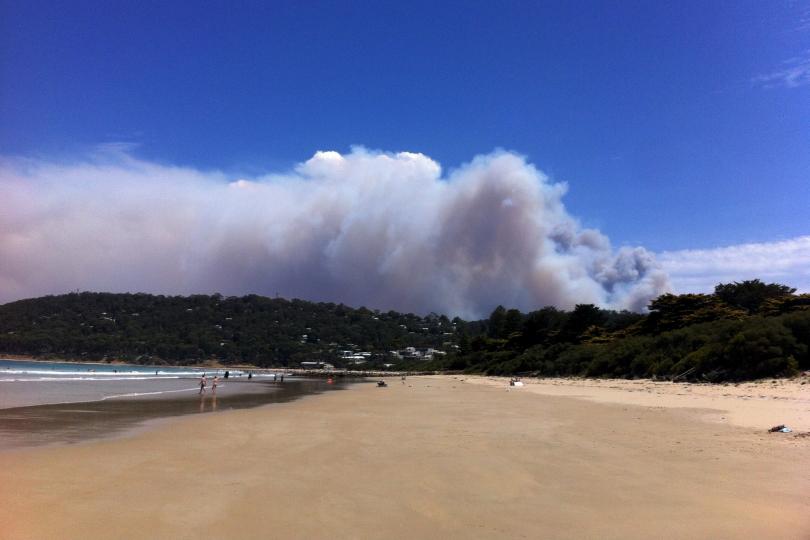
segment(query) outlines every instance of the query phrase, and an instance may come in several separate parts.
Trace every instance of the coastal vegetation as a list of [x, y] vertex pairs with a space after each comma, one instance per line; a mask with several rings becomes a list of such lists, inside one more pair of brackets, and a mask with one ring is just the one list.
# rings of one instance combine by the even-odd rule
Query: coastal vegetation
[[[140, 294], [78, 293], [17, 301], [0, 306], [0, 349], [1, 353], [89, 360], [118, 359], [139, 363], [197, 363], [206, 361], [263, 366], [297, 366], [303, 361], [321, 361], [348, 368], [347, 351], [364, 351], [363, 368], [385, 367], [396, 370], [431, 370], [510, 375], [677, 378], [712, 381], [737, 380], [788, 375], [810, 368], [810, 294], [797, 295], [789, 286], [752, 281], [717, 285], [713, 294], [662, 295], [651, 303], [647, 314], [607, 310], [583, 303], [568, 311], [547, 307], [528, 313], [498, 306], [486, 320], [468, 321], [435, 314], [424, 316], [322, 303], [256, 296], [226, 297], [219, 295], [167, 296]], [[407, 347], [438, 351], [431, 355], [402, 357], [391, 352]]]
[[258, 296], [228, 297], [213, 295], [174, 296], [82, 292], [17, 301], [0, 306], [0, 352], [51, 358], [98, 360], [113, 359], [139, 363], [192, 364], [212, 360], [225, 364], [250, 364], [262, 367], [298, 365], [302, 361], [322, 360], [340, 366], [340, 350], [374, 351], [377, 360], [391, 349], [403, 346], [439, 347], [446, 338], [442, 333], [452, 326], [446, 317], [383, 312], [331, 303], [319, 303]]
[[715, 381], [738, 380], [787, 375], [810, 368], [810, 294], [796, 295], [795, 289], [782, 285], [751, 281], [718, 285], [713, 294], [662, 295], [650, 304], [648, 314], [608, 311], [584, 303], [568, 313], [549, 307], [527, 314], [498, 307], [492, 313], [486, 325], [486, 333], [460, 336], [458, 354], [432, 367], [498, 375], [525, 374], [544, 376], [636, 377]]

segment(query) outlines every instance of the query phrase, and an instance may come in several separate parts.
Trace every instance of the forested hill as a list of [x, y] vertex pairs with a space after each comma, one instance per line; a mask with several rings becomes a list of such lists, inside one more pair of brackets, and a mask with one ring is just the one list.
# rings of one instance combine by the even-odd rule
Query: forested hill
[[810, 294], [798, 295], [788, 286], [752, 280], [718, 285], [713, 294], [663, 295], [651, 302], [649, 315], [605, 311], [590, 305], [578, 305], [571, 313], [545, 308], [525, 315], [499, 306], [486, 323], [487, 334], [469, 338], [461, 335], [459, 353], [435, 367], [494, 374], [527, 374], [549, 376], [575, 376], [684, 379], [704, 381], [740, 380], [789, 375], [810, 368]]
[[259, 296], [231, 297], [199, 295], [184, 297], [141, 294], [79, 293], [17, 301], [0, 306], [0, 353], [87, 360], [120, 359], [140, 363], [197, 363], [214, 360], [227, 364], [251, 364], [259, 366], [297, 366], [303, 361], [323, 360], [341, 368], [359, 364], [366, 368], [390, 367], [405, 370], [445, 370], [510, 375], [679, 378], [711, 381], [736, 380], [788, 375], [810, 368], [810, 297], [784, 285], [750, 281], [718, 285], [713, 294], [664, 295], [651, 302], [648, 314], [604, 310], [590, 304], [577, 305], [571, 312], [548, 307], [527, 314], [498, 306], [486, 320], [470, 322], [435, 314], [421, 316], [297, 300], [272, 299]]
[[108, 358], [144, 363], [194, 363], [213, 359], [226, 363], [249, 363], [260, 366], [295, 365], [301, 361], [322, 360], [340, 364], [340, 350], [351, 350], [375, 353], [371, 360], [379, 360], [392, 349], [411, 346], [439, 348], [453, 337], [452, 323], [444, 316], [430, 315], [425, 317], [394, 312], [383, 313], [362, 308], [356, 309], [330, 303], [315, 303], [299, 300], [274, 299], [253, 295], [241, 297], [224, 297], [219, 295], [165, 296], [84, 292], [17, 301], [0, 306], [0, 353], [94, 360]]

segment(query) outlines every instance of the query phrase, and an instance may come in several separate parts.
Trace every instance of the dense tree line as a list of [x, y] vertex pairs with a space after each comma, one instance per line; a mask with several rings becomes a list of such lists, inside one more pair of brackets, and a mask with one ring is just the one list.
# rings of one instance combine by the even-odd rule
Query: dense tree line
[[[265, 298], [260, 296], [224, 297], [219, 295], [159, 296], [140, 294], [78, 293], [19, 301], [0, 306], [0, 353], [77, 359], [117, 358], [140, 363], [194, 363], [214, 359], [224, 363], [248, 363], [260, 366], [293, 366], [304, 360], [325, 360], [342, 367], [339, 351], [349, 348], [374, 353], [364, 368], [394, 363], [395, 369], [446, 370], [509, 375], [682, 378], [692, 380], [723, 381], [787, 375], [810, 368], [810, 294], [797, 295], [792, 287], [753, 280], [718, 285], [713, 294], [663, 295], [651, 302], [648, 314], [605, 310], [589, 304], [577, 305], [571, 312], [548, 307], [528, 313], [498, 306], [486, 320], [469, 321], [433, 314], [422, 316], [349, 307], [339, 304]], [[435, 348], [447, 353], [428, 361], [394, 359], [388, 352], [408, 346]]]
[[322, 360], [340, 363], [339, 350], [353, 349], [375, 353], [379, 364], [391, 348], [410, 346], [440, 347], [447, 339], [453, 324], [445, 317], [432, 314], [426, 317], [403, 313], [374, 311], [364, 308], [354, 309], [340, 304], [307, 302], [300, 300], [273, 299], [259, 296], [225, 297], [219, 295], [159, 296], [144, 294], [115, 294], [86, 292], [17, 301], [0, 306], [0, 353], [94, 360], [112, 358], [143, 363], [195, 363], [213, 359], [226, 363], [249, 363], [260, 366], [294, 365], [303, 360]]
[[526, 314], [498, 306], [485, 323], [472, 332], [460, 325], [459, 353], [433, 363], [430, 368], [505, 375], [580, 376], [629, 378], [640, 377], [717, 381], [789, 375], [810, 368], [810, 295], [795, 295], [795, 289], [782, 285], [751, 281], [718, 285], [713, 294], [664, 295], [651, 302], [649, 314], [608, 311], [589, 304], [578, 305], [569, 313], [549, 307]]

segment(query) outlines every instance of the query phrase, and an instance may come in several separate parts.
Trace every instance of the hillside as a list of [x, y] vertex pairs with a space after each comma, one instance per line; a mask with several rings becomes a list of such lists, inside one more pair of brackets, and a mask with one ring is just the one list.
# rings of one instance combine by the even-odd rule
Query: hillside
[[579, 304], [570, 312], [548, 307], [526, 314], [498, 306], [486, 320], [470, 322], [435, 314], [425, 316], [259, 296], [225, 297], [220, 295], [160, 296], [141, 294], [78, 293], [17, 301], [0, 306], [0, 353], [87, 360], [119, 359], [139, 363], [197, 363], [209, 361], [262, 366], [297, 366], [304, 361], [326, 361], [338, 367], [388, 368], [406, 370], [444, 370], [507, 375], [678, 378], [709, 381], [739, 380], [789, 375], [810, 368], [810, 295], [797, 295], [791, 287], [754, 281], [718, 285], [713, 294], [662, 295], [651, 303], [648, 314], [604, 310], [590, 304]]
[[0, 306], [0, 353], [93, 360], [116, 359], [142, 363], [192, 363], [215, 360], [225, 363], [249, 363], [260, 366], [295, 365], [304, 360], [325, 360], [341, 366], [341, 351], [371, 352], [369, 360], [378, 363], [389, 356], [389, 350], [405, 347], [423, 347], [440, 348], [453, 338], [452, 324], [447, 318], [434, 315], [424, 317], [394, 312], [383, 313], [362, 308], [355, 309], [335, 304], [269, 298], [253, 295], [242, 297], [224, 297], [219, 295], [165, 296], [84, 292], [17, 301]]
[[462, 370], [467, 372], [506, 375], [570, 376], [683, 379], [714, 382], [784, 376], [810, 369], [810, 294], [796, 295], [791, 287], [753, 280], [716, 286], [714, 294], [663, 295], [651, 302], [648, 315], [602, 310], [592, 305], [579, 305], [570, 313], [549, 307], [527, 314], [498, 307], [483, 325], [486, 333], [459, 336], [459, 353], [435, 361], [422, 368]]

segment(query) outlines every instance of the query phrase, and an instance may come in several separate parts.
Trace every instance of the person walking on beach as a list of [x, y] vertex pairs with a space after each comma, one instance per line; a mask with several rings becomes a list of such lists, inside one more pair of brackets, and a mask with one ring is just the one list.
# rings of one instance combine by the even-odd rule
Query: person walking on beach
[[219, 380], [220, 379], [216, 376], [215, 376], [212, 381], [212, 394], [216, 394], [216, 390]]
[[206, 383], [207, 383], [205, 374], [203, 374], [199, 382], [200, 389], [199, 394], [203, 394], [205, 391]]

